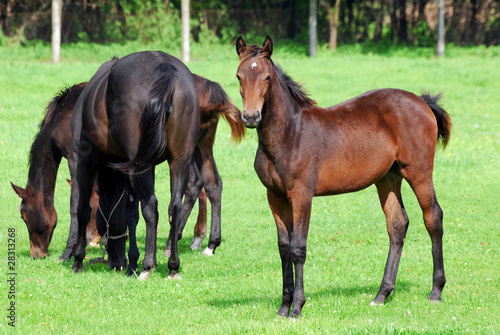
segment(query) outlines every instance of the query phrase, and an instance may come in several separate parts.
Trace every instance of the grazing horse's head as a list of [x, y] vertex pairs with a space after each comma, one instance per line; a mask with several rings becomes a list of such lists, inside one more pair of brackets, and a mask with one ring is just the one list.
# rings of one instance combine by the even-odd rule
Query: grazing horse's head
[[21, 216], [25, 223], [28, 229], [30, 242], [30, 254], [33, 259], [43, 258], [49, 255], [48, 247], [52, 237], [54, 229], [57, 223], [57, 214], [53, 205], [54, 204], [46, 204], [42, 194], [36, 194], [31, 186], [29, 186], [24, 189], [11, 183], [12, 186], [17, 195], [22, 199], [20, 207]]
[[272, 39], [268, 36], [264, 42], [262, 48], [255, 45], [247, 46], [240, 35], [236, 43], [236, 49], [240, 59], [240, 63], [238, 68], [236, 77], [240, 83], [240, 92], [243, 102], [243, 110], [242, 118], [247, 128], [255, 128], [261, 120], [263, 116], [263, 108], [266, 101], [269, 89], [269, 85], [272, 79], [273, 71], [273, 65], [270, 57], [273, 51], [273, 44]]

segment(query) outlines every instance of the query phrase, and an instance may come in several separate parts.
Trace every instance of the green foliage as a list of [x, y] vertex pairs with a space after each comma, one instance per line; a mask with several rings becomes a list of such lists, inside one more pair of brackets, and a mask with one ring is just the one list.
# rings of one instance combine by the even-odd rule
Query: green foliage
[[[182, 280], [167, 281], [167, 260], [162, 256], [168, 233], [169, 178], [166, 163], [157, 167], [156, 189], [159, 201], [160, 223], [157, 258], [158, 266], [150, 281], [142, 282], [98, 264], [90, 265], [85, 261], [85, 274], [71, 274], [71, 263], [58, 264], [57, 260], [65, 247], [69, 224], [69, 188], [65, 180], [70, 175], [64, 160], [61, 165], [56, 187], [55, 202], [59, 220], [50, 248], [51, 256], [40, 260], [30, 259], [28, 233], [18, 211], [20, 200], [11, 189], [9, 181], [24, 187], [26, 181], [28, 152], [47, 103], [64, 86], [88, 80], [103, 61], [132, 52], [149, 49], [171, 51], [159, 43], [142, 44], [134, 43], [102, 45], [79, 43], [63, 46], [63, 63], [50, 64], [50, 45], [41, 43], [23, 47], [0, 47], [0, 176], [0, 271], [7, 274], [7, 228], [16, 227], [16, 284], [17, 332], [25, 334], [87, 334], [96, 332], [126, 334], [344, 334], [348, 333], [391, 334], [489, 334], [498, 332], [500, 285], [498, 281], [500, 233], [498, 202], [500, 150], [500, 83], [495, 69], [500, 59], [500, 48], [461, 48], [449, 46], [446, 58], [434, 58], [432, 48], [392, 48], [385, 53], [372, 45], [341, 46], [333, 55], [322, 48], [314, 59], [308, 58], [304, 46], [277, 42], [273, 57], [295, 80], [300, 81], [320, 106], [330, 106], [374, 88], [395, 87], [419, 93], [425, 88], [433, 92], [446, 91], [441, 105], [451, 114], [454, 126], [449, 147], [436, 153], [434, 176], [437, 197], [444, 211], [444, 257], [447, 280], [441, 305], [427, 302], [432, 280], [431, 243], [422, 221], [422, 213], [409, 186], [404, 184], [403, 195], [410, 222], [395, 289], [384, 306], [372, 307], [368, 305], [378, 291], [388, 250], [385, 222], [374, 187], [356, 193], [314, 199], [305, 268], [305, 291], [307, 300], [301, 319], [294, 321], [275, 317], [281, 298], [281, 268], [276, 240], [276, 230], [263, 187], [252, 168], [258, 137], [251, 129], [241, 144], [233, 145], [228, 138], [230, 131], [224, 120], [220, 122], [214, 153], [224, 185], [222, 204], [222, 244], [213, 257], [203, 257], [189, 247], [197, 211], [193, 212], [179, 245]], [[200, 42], [192, 45], [193, 61], [187, 65], [194, 72], [220, 83], [237, 105], [242, 106], [235, 74], [238, 63], [233, 44], [217, 44], [210, 48]], [[141, 218], [138, 228], [138, 243], [142, 258], [144, 254], [145, 225]], [[7, 283], [0, 282], [0, 306], [7, 307]], [[93, 258], [101, 256], [101, 250], [90, 248], [87, 255]], [[4, 317], [0, 322], [0, 333], [10, 332]], [[257, 36], [255, 42], [261, 44], [265, 36]], [[181, 55], [178, 47], [173, 55]]]

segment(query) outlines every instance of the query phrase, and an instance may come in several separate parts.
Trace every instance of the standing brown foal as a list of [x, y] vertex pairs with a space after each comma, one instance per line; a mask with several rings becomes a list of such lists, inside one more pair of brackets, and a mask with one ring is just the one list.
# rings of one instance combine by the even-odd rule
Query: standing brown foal
[[395, 89], [384, 89], [371, 91], [327, 109], [320, 108], [302, 91], [301, 87], [272, 62], [273, 42], [268, 36], [261, 47], [254, 45], [248, 47], [240, 36], [235, 44], [240, 61], [237, 73], [243, 102], [243, 119], [247, 127], [257, 129], [259, 142], [255, 162], [255, 171], [267, 189], [268, 201], [277, 225], [279, 249], [282, 263], [283, 279], [282, 305], [277, 315], [299, 317], [305, 301], [303, 282], [303, 268], [306, 258], [307, 238], [313, 197], [354, 192], [375, 184], [386, 219], [390, 242], [390, 249], [380, 289], [372, 304], [382, 304], [393, 290], [404, 241], [409, 222], [403, 204], [400, 191], [402, 179], [406, 179], [416, 195], [423, 212], [425, 224], [431, 238], [434, 267], [433, 284], [430, 300], [440, 301], [445, 281], [442, 246], [442, 211], [436, 199], [432, 176], [435, 152], [438, 139], [446, 146], [450, 136], [451, 121], [448, 115], [437, 103], [440, 97], [427, 94], [419, 97], [409, 92]]

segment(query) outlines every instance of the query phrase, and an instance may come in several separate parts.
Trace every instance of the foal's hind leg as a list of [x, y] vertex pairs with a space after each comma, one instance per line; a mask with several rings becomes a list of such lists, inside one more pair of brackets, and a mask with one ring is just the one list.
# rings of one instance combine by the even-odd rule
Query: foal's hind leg
[[201, 149], [202, 157], [202, 169], [201, 169], [204, 187], [211, 205], [211, 228], [209, 240], [207, 248], [204, 250], [203, 255], [211, 256], [214, 252], [221, 242], [221, 209], [222, 181], [218, 173], [212, 153], [212, 147], [208, 148]]
[[[178, 240], [182, 239], [182, 233], [199, 194], [203, 186], [202, 178], [196, 163], [193, 159], [190, 165], [189, 170], [189, 179], [188, 183], [184, 197], [184, 201], [182, 205], [182, 213], [183, 213], [178, 232]], [[172, 242], [169, 236], [164, 253], [165, 257], [169, 258], [171, 254], [171, 248]]]
[[431, 170], [427, 177], [420, 171], [427, 171], [419, 168], [418, 173], [411, 173], [417, 171], [417, 169], [412, 170], [406, 169], [401, 172], [412, 188], [417, 198], [423, 212], [423, 216], [426, 228], [430, 236], [432, 243], [432, 250], [434, 270], [433, 273], [433, 285], [429, 300], [439, 302], [441, 301], [441, 294], [446, 281], [444, 270], [442, 241], [443, 231], [443, 212], [437, 201], [434, 189]]
[[198, 250], [201, 249], [201, 245], [203, 241], [207, 235], [207, 195], [205, 189], [206, 188], [202, 188], [199, 194], [198, 199], [198, 203], [199, 207], [197, 221], [194, 228], [194, 233], [192, 242], [190, 247], [194, 250]]
[[383, 304], [394, 288], [399, 264], [405, 238], [409, 223], [407, 215], [405, 211], [401, 196], [401, 187], [402, 177], [399, 170], [394, 166], [383, 178], [376, 183], [380, 202], [386, 217], [386, 221], [390, 242], [390, 248], [381, 285], [378, 293], [370, 305]]

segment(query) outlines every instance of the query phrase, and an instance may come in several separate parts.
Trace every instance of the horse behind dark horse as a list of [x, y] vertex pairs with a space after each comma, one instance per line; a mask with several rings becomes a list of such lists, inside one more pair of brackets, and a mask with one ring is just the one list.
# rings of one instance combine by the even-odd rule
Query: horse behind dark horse
[[[45, 116], [40, 125], [40, 129], [32, 144], [29, 156], [29, 166], [28, 179], [25, 189], [11, 183], [16, 194], [22, 199], [20, 207], [21, 215], [28, 229], [30, 242], [30, 255], [34, 258], [42, 258], [49, 255], [48, 248], [57, 224], [57, 215], [54, 205], [54, 195], [57, 173], [62, 157], [66, 157], [72, 179], [74, 170], [73, 149], [70, 126], [70, 122], [74, 106], [77, 100], [87, 83], [81, 83], [60, 91], [47, 106]], [[93, 240], [97, 234], [95, 223], [87, 227], [87, 242]], [[72, 215], [72, 225], [76, 226], [76, 216]], [[93, 203], [95, 207], [95, 197]]]
[[319, 108], [304, 92], [301, 87], [272, 62], [273, 42], [268, 36], [262, 46], [247, 46], [240, 36], [235, 44], [240, 60], [237, 76], [243, 101], [243, 119], [248, 127], [257, 129], [259, 143], [255, 160], [255, 171], [267, 189], [267, 197], [278, 229], [278, 242], [282, 265], [283, 279], [282, 303], [277, 315], [295, 317], [300, 316], [305, 300], [303, 281], [303, 269], [306, 258], [306, 248], [313, 196], [331, 195], [357, 191], [375, 184], [386, 220], [390, 243], [389, 253], [380, 289], [372, 304], [382, 304], [393, 290], [404, 241], [409, 222], [402, 202], [401, 185], [403, 178], [409, 183], [422, 209], [425, 225], [431, 238], [434, 269], [432, 290], [429, 299], [440, 302], [442, 290], [446, 282], [443, 263], [442, 239], [443, 229], [442, 225], [443, 213], [436, 199], [432, 175], [436, 146], [439, 139], [445, 146], [449, 140], [452, 125], [449, 116], [437, 103], [440, 97], [426, 94], [419, 97], [409, 92], [395, 89], [384, 89], [371, 91], [327, 109]]

